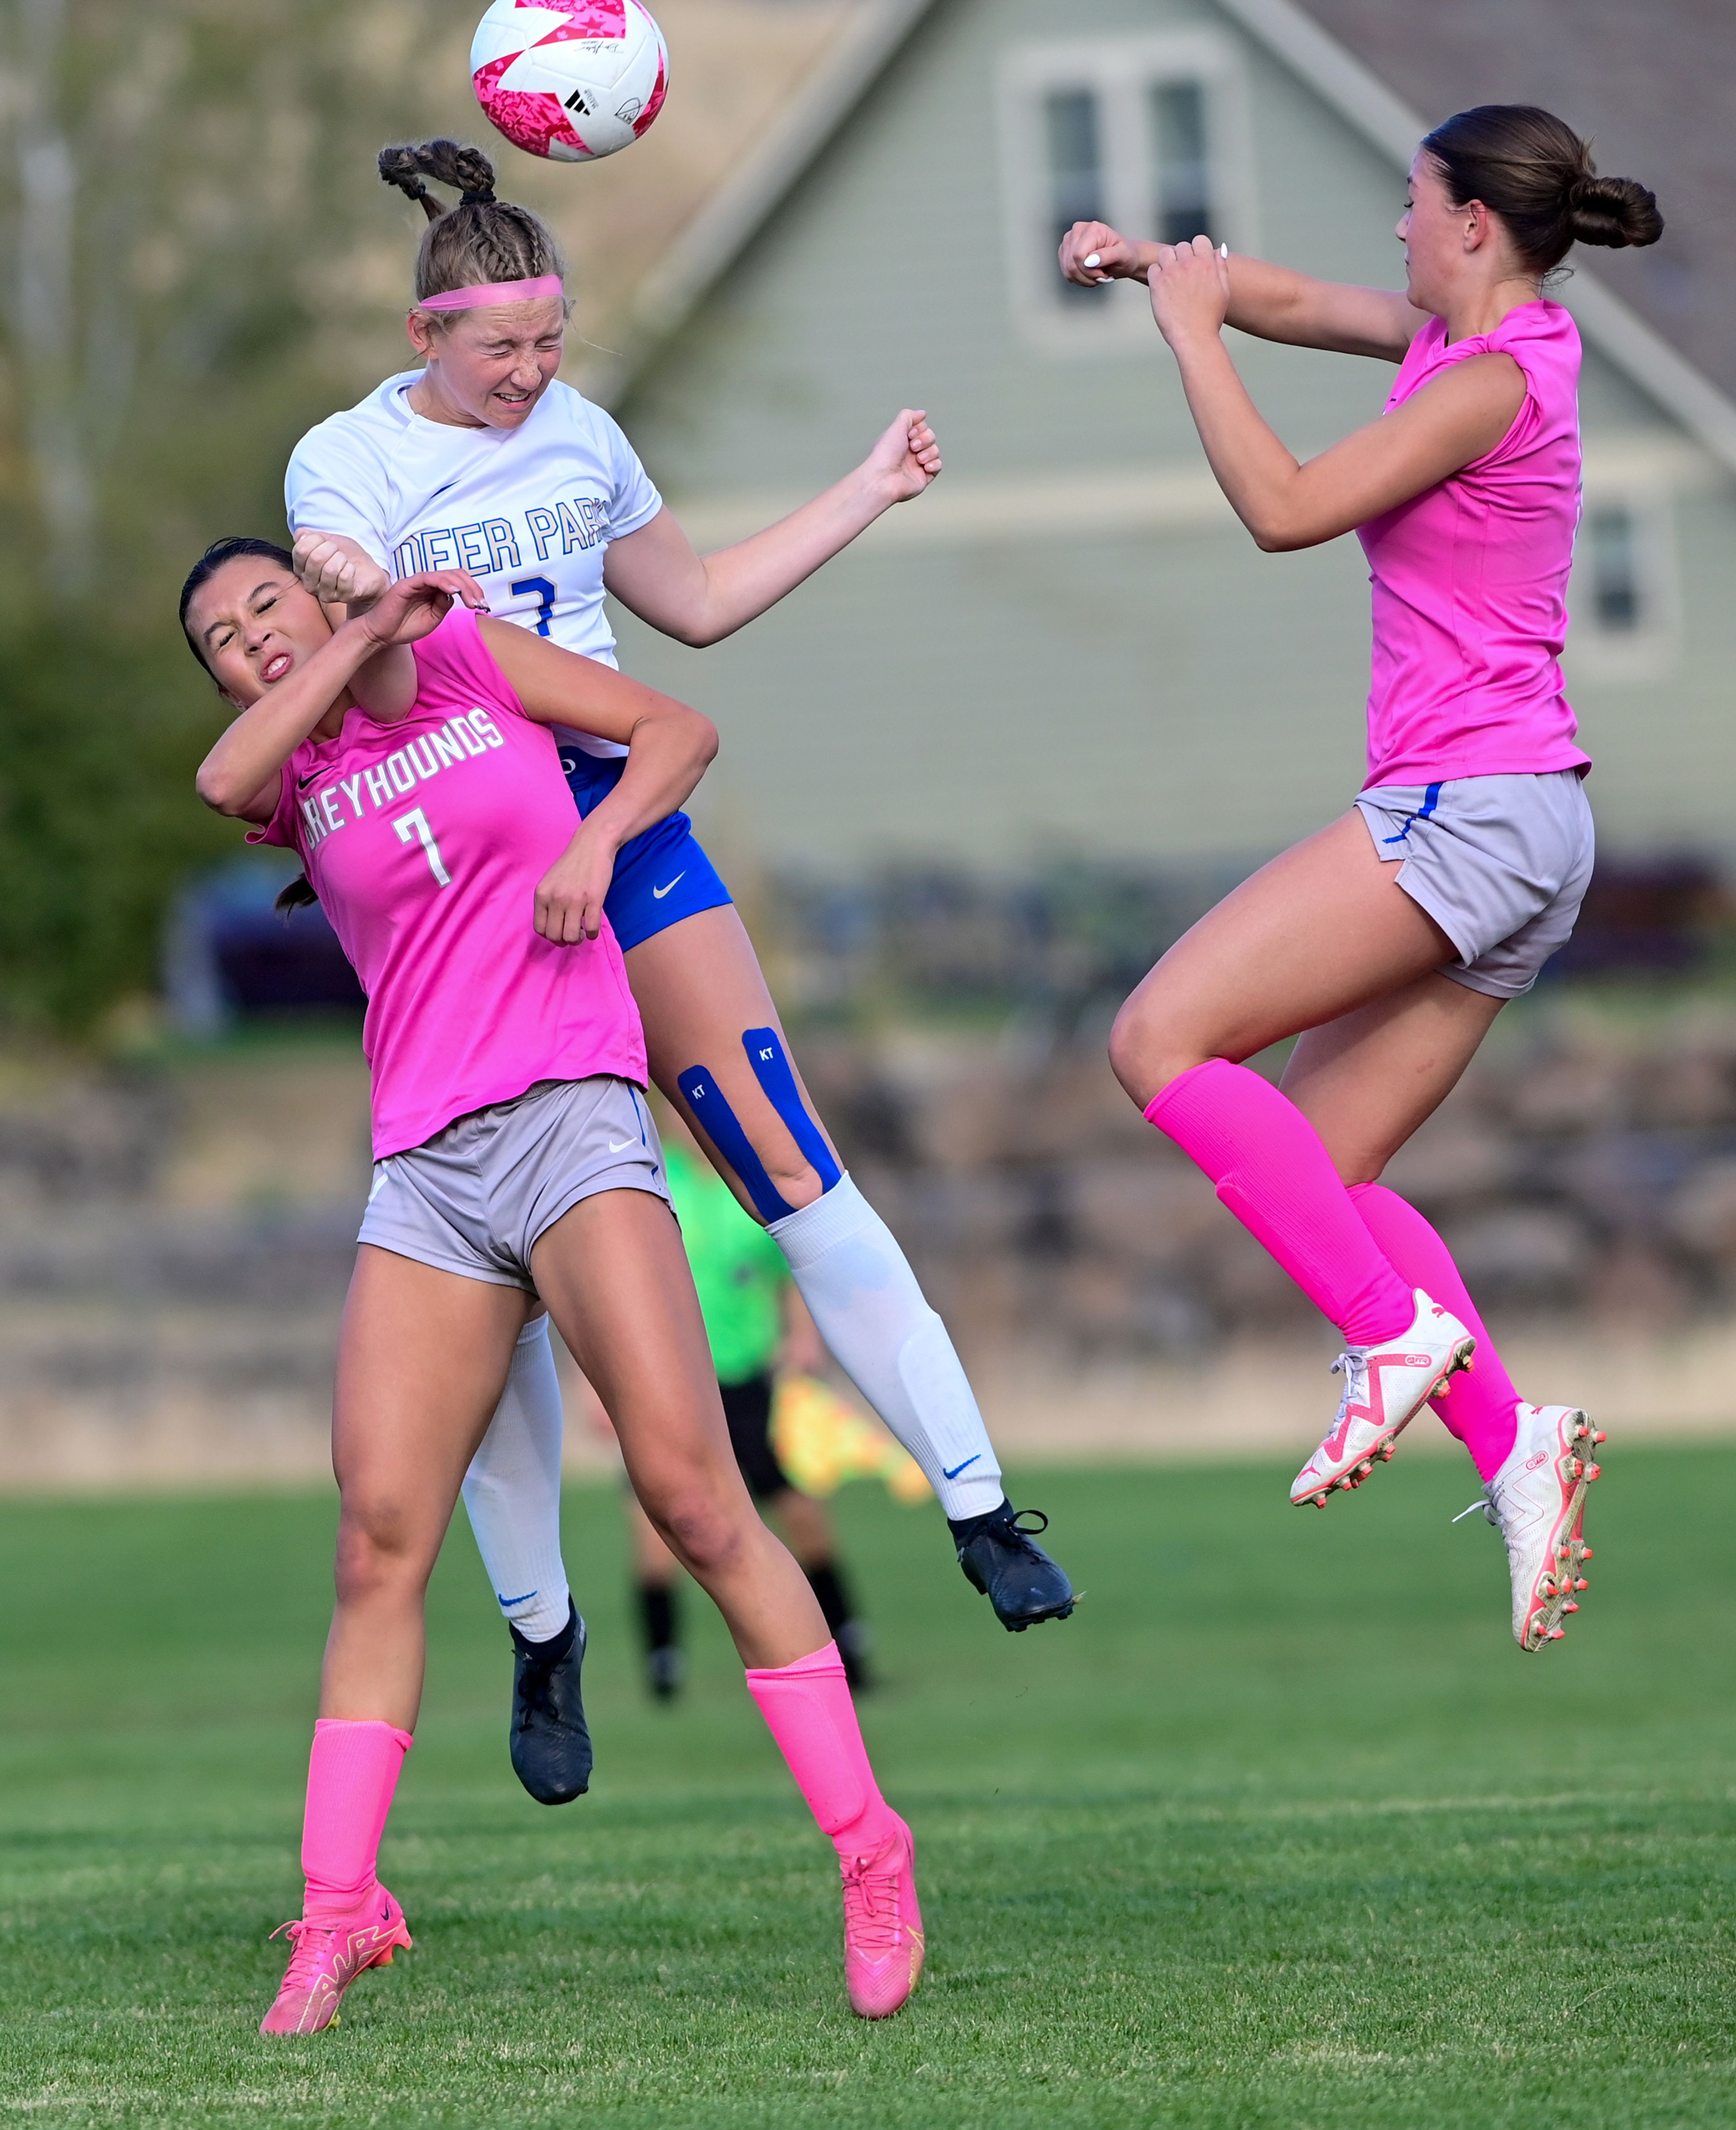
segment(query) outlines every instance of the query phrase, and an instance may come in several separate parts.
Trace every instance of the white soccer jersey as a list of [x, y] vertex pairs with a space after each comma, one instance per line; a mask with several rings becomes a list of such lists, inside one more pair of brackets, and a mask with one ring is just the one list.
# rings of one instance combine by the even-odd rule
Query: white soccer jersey
[[[399, 577], [428, 569], [465, 568], [485, 586], [491, 614], [538, 632], [571, 650], [614, 666], [615, 645], [604, 604], [603, 563], [608, 542], [639, 529], [660, 511], [662, 500], [617, 423], [569, 386], [556, 380], [517, 430], [462, 427], [428, 421], [412, 410], [406, 394], [423, 374], [418, 370], [392, 377], [357, 405], [315, 426], [294, 449], [285, 476], [286, 515], [292, 531], [310, 528], [347, 536]], [[582, 739], [590, 752], [615, 755], [625, 750], [597, 738]]]

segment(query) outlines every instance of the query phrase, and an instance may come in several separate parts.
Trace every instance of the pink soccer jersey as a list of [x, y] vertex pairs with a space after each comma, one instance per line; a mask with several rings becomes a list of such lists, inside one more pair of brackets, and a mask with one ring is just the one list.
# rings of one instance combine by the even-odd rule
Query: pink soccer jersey
[[1490, 351], [1510, 355], [1524, 374], [1528, 394], [1507, 435], [1494, 450], [1428, 491], [1359, 528], [1373, 585], [1373, 647], [1366, 785], [1424, 783], [1485, 775], [1544, 773], [1588, 767], [1558, 663], [1567, 627], [1566, 593], [1580, 510], [1581, 462], [1577, 399], [1581, 345], [1571, 315], [1553, 302], [1520, 304], [1490, 332], [1447, 345], [1442, 322], [1431, 318], [1408, 351], [1386, 404], [1389, 411], [1457, 361]]
[[580, 824], [550, 730], [531, 721], [484, 645], [473, 614], [459, 605], [414, 648], [420, 687], [411, 714], [386, 724], [352, 707], [336, 740], [304, 742], [284, 767], [280, 805], [270, 823], [248, 837], [296, 849], [368, 997], [362, 1046], [371, 1064], [375, 1158], [420, 1145], [457, 1117], [517, 1096], [540, 1081], [612, 1074], [644, 1086], [648, 1073], [643, 1031], [612, 929], [579, 945], [553, 945], [534, 931], [533, 891]]

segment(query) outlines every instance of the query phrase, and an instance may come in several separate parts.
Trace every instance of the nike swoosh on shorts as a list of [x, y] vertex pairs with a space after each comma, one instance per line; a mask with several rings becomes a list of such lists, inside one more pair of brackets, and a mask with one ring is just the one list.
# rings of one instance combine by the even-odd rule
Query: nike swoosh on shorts
[[654, 886], [653, 891], [653, 899], [663, 899], [685, 876], [684, 872], [677, 876], [664, 886], [661, 887]]

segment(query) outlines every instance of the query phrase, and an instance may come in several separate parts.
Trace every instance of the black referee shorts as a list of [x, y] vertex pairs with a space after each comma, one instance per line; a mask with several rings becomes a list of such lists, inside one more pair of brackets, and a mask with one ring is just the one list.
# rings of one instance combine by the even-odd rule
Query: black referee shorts
[[769, 1435], [775, 1383], [770, 1373], [763, 1373], [734, 1384], [720, 1384], [720, 1387], [733, 1450], [751, 1497], [760, 1502], [788, 1488], [791, 1484], [777, 1463]]

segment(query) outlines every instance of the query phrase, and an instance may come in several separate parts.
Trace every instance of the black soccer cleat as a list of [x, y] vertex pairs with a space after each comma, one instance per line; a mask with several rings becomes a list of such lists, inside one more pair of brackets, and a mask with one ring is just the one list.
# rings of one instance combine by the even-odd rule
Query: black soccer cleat
[[593, 1765], [593, 1752], [581, 1699], [581, 1675], [587, 1639], [585, 1622], [571, 1602], [567, 1626], [549, 1641], [529, 1641], [509, 1623], [515, 1654], [515, 1675], [509, 1743], [512, 1765], [525, 1790], [537, 1801], [552, 1806], [571, 1801], [587, 1791]]
[[[1074, 1593], [1065, 1572], [1032, 1540], [1048, 1528], [1048, 1518], [1040, 1511], [1014, 1512], [1005, 1498], [997, 1510], [977, 1517], [949, 1521], [963, 1573], [977, 1590], [988, 1597], [997, 1619], [1009, 1631], [1018, 1632], [1046, 1620], [1068, 1618], [1074, 1609]], [[1038, 1520], [1028, 1528], [1022, 1520], [1028, 1516]]]
[[677, 1646], [666, 1644], [647, 1651], [645, 1660], [647, 1686], [654, 1699], [667, 1703], [677, 1698], [683, 1681], [685, 1667], [682, 1650]]

